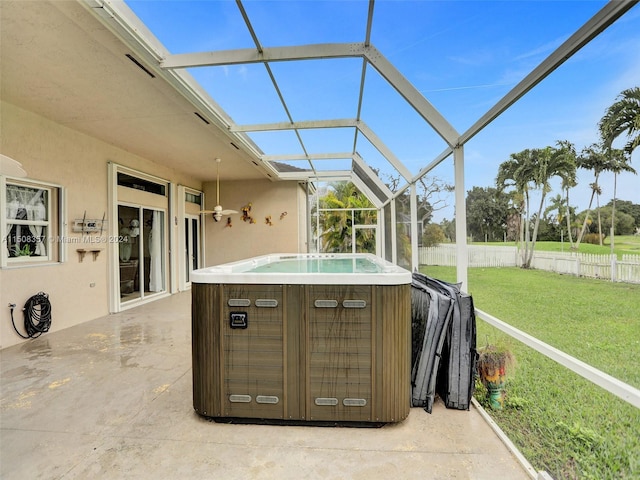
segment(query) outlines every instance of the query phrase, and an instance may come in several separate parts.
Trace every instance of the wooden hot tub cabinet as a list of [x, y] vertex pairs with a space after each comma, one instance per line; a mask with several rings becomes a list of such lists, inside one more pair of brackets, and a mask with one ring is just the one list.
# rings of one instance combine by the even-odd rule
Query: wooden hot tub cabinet
[[397, 285], [237, 284], [193, 283], [192, 291], [193, 405], [198, 414], [210, 417], [265, 419], [289, 421], [369, 422], [399, 422], [408, 416], [410, 404], [411, 316], [410, 283]]

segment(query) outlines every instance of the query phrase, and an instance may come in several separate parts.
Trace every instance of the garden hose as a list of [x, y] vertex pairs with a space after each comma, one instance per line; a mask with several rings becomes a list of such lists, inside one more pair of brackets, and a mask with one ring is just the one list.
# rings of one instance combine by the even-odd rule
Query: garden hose
[[27, 333], [26, 336], [19, 332], [15, 325], [13, 313], [16, 304], [8, 304], [11, 311], [11, 319], [13, 327], [16, 332], [20, 337], [25, 339], [32, 338], [36, 338], [48, 331], [51, 325], [51, 304], [47, 294], [43, 292], [39, 293], [29, 298], [25, 304], [23, 309], [24, 315], [24, 327]]

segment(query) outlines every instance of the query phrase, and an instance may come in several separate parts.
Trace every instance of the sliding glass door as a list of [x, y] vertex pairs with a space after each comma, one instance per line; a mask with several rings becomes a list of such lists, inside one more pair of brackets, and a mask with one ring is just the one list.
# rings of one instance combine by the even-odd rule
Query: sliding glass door
[[188, 286], [191, 284], [191, 272], [196, 269], [200, 268], [200, 219], [198, 216], [190, 215], [186, 215], [184, 220], [185, 222], [185, 248], [184, 252], [185, 270], [185, 285]]
[[138, 300], [166, 291], [166, 253], [165, 212], [161, 210], [129, 205], [118, 204], [118, 214], [119, 232], [118, 236], [119, 260], [119, 278], [120, 300], [121, 304]]

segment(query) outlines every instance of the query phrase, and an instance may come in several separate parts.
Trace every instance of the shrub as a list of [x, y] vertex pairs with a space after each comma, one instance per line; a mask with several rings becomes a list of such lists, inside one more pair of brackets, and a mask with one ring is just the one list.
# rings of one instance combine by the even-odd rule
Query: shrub
[[583, 242], [596, 245], [600, 245], [601, 241], [600, 238], [601, 236], [603, 241], [605, 237], [604, 233], [602, 235], [595, 233], [587, 233], [589, 234], [585, 234], [583, 238]]
[[445, 243], [446, 239], [444, 232], [441, 227], [437, 224], [429, 224], [424, 228], [423, 241], [423, 245], [426, 247], [430, 247], [439, 245], [441, 243]]

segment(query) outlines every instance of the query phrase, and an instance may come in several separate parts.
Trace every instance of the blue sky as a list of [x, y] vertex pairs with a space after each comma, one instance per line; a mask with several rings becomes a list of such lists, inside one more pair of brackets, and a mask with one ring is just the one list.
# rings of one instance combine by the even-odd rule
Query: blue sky
[[[371, 42], [436, 108], [461, 134], [537, 65], [603, 6], [604, 1], [376, 1]], [[465, 188], [493, 186], [499, 164], [523, 149], [554, 145], [557, 140], [570, 140], [578, 150], [598, 141], [597, 122], [622, 90], [640, 85], [640, 6], [636, 6], [465, 145], [466, 172]], [[243, 3], [262, 46], [271, 47], [323, 43], [363, 42], [369, 3], [362, 0], [340, 1], [283, 1], [248, 1]], [[250, 48], [254, 45], [234, 1], [127, 1], [129, 5], [171, 53]], [[362, 62], [353, 58], [325, 61], [287, 62], [272, 64], [272, 70], [295, 121], [355, 117]], [[361, 117], [414, 174], [445, 149], [445, 143], [371, 67], [367, 72]], [[268, 123], [288, 120], [262, 64], [190, 69], [191, 73], [238, 124]], [[352, 150], [354, 132], [343, 130], [303, 131], [303, 139], [309, 153]], [[292, 132], [251, 134], [266, 154], [301, 154], [301, 148]], [[618, 198], [640, 203], [640, 176], [625, 174], [618, 179]], [[369, 164], [381, 170], [382, 175], [395, 174], [371, 144], [360, 138], [356, 148]], [[588, 204], [592, 175], [581, 171], [578, 186], [572, 192], [572, 204], [583, 210]], [[613, 197], [613, 176], [605, 173], [601, 179], [603, 205]], [[431, 173], [446, 181], [453, 182], [453, 167], [450, 158]], [[640, 151], [632, 157], [632, 166], [640, 171]], [[436, 219], [453, 216], [451, 207], [437, 214]], [[326, 162], [326, 168], [339, 168], [348, 162]]]

